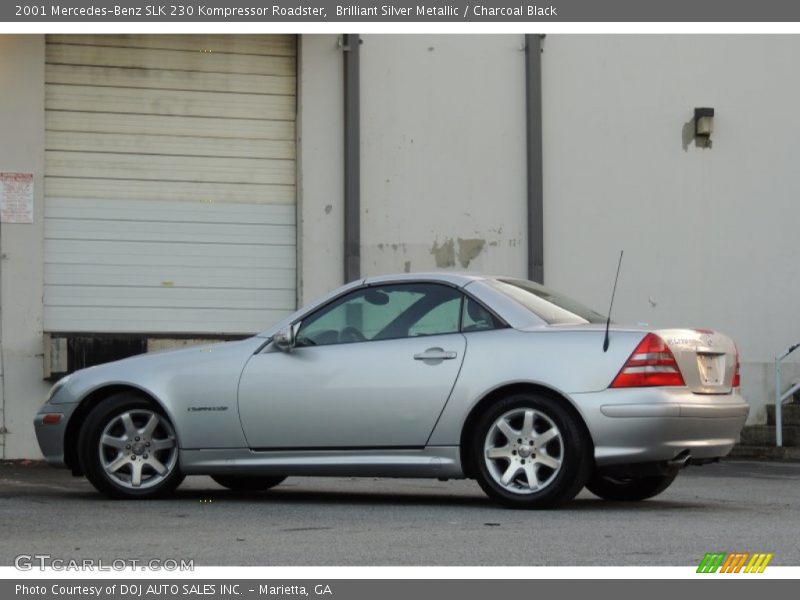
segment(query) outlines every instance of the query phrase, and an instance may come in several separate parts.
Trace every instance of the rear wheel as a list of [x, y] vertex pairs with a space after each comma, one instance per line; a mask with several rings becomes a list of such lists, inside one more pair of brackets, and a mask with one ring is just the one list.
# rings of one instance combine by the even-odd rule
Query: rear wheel
[[251, 476], [229, 475], [212, 475], [212, 479], [220, 485], [234, 491], [260, 491], [269, 489], [278, 485], [287, 478], [283, 476]]
[[556, 400], [550, 397], [531, 394], [515, 394], [495, 403], [480, 417], [472, 436], [470, 448], [471, 458], [478, 482], [489, 497], [511, 508], [551, 508], [570, 500], [580, 491], [588, 478], [591, 461], [590, 446], [578, 420]]
[[99, 491], [112, 498], [147, 498], [163, 495], [173, 491], [184, 478], [179, 469], [177, 437], [171, 423], [157, 405], [150, 400], [132, 393], [120, 393], [109, 397], [96, 406], [89, 414], [80, 432], [78, 450], [82, 467], [87, 478]]
[[622, 501], [640, 501], [656, 496], [668, 488], [676, 478], [677, 471], [669, 474], [654, 476], [643, 476], [623, 478], [616, 478], [598, 473], [593, 474], [586, 486], [589, 491], [602, 499]]

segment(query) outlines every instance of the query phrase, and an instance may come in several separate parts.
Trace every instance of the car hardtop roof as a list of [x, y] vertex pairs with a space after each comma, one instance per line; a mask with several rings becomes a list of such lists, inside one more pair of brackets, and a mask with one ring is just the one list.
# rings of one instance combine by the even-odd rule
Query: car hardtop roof
[[441, 272], [403, 273], [395, 274], [388, 274], [370, 277], [366, 278], [363, 283], [367, 285], [391, 283], [398, 283], [414, 281], [435, 281], [448, 283], [462, 287], [471, 282], [475, 281], [495, 278], [494, 276], [481, 274], [458, 272], [451, 272], [443, 271]]

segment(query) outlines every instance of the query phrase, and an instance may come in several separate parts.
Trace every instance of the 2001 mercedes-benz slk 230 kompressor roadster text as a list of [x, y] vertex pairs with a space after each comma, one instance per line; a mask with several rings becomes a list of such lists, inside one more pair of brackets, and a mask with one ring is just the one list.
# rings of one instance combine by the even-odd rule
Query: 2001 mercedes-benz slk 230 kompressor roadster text
[[605, 317], [535, 283], [512, 278], [436, 273], [373, 277], [348, 284], [297, 312], [264, 333], [242, 341], [139, 356], [75, 372], [57, 383], [34, 420], [38, 441], [47, 461], [86, 476], [97, 489], [111, 497], [150, 497], [172, 491], [187, 474], [206, 474], [225, 487], [240, 490], [268, 489], [291, 475], [475, 478], [490, 497], [511, 507], [538, 508], [555, 506], [573, 498], [583, 487], [605, 499], [640, 500], [657, 495], [669, 486], [682, 466], [716, 460], [731, 451], [749, 411], [739, 392], [739, 358], [730, 338], [709, 330], [611, 326], [607, 333]]

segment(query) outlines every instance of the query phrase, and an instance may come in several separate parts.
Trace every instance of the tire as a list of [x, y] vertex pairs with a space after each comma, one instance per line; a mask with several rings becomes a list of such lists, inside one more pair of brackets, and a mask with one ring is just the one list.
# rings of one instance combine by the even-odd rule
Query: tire
[[605, 500], [628, 501], [639, 501], [654, 497], [661, 493], [669, 487], [678, 475], [677, 471], [671, 474], [655, 476], [644, 476], [625, 478], [615, 478], [595, 472], [586, 484], [587, 489], [595, 495]]
[[557, 400], [543, 395], [525, 393], [511, 395], [492, 405], [479, 417], [469, 441], [468, 453], [478, 483], [490, 498], [510, 508], [529, 509], [544, 509], [556, 507], [574, 498], [588, 480], [592, 464], [591, 444], [581, 422]]
[[211, 475], [212, 479], [220, 485], [234, 491], [263, 491], [279, 485], [287, 478], [283, 476], [252, 476], [230, 475]]
[[92, 409], [82, 427], [78, 441], [78, 454], [84, 474], [96, 489], [107, 496], [115, 499], [134, 498], [143, 499], [163, 496], [172, 492], [184, 479], [178, 464], [178, 441], [172, 425], [156, 403], [135, 393], [123, 392], [109, 397]]

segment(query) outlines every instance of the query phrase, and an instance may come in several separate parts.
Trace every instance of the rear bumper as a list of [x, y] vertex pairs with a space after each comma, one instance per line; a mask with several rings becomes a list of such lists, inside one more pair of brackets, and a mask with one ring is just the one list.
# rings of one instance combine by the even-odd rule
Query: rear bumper
[[726, 456], [735, 444], [749, 412], [749, 406], [739, 394], [705, 395], [695, 394], [684, 388], [639, 388], [635, 389], [605, 390], [601, 392], [572, 395], [585, 420], [593, 439], [597, 465], [605, 466], [643, 462], [668, 461], [687, 451], [693, 459], [711, 459]]

